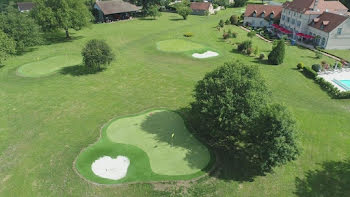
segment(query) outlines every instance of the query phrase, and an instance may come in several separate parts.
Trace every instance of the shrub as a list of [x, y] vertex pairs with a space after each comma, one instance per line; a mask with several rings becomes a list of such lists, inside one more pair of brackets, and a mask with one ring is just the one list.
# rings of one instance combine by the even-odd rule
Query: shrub
[[231, 23], [229, 19], [228, 18], [225, 22], [225, 25], [230, 25]]
[[149, 7], [146, 14], [149, 16], [153, 17], [155, 20], [156, 18], [161, 16], [160, 7], [156, 5], [153, 5]]
[[248, 49], [251, 49], [252, 47], [252, 42], [251, 40], [247, 40], [239, 44], [237, 50], [242, 53], [247, 54], [248, 54]]
[[254, 49], [254, 55], [257, 56], [259, 55], [259, 49], [257, 45]]
[[247, 56], [248, 55], [251, 55], [254, 51], [254, 49], [252, 48], [248, 48], [246, 51]]
[[193, 37], [195, 35], [191, 32], [187, 32], [183, 34], [185, 35], [183, 36], [188, 37]]
[[316, 72], [310, 68], [305, 66], [303, 69], [303, 74], [309, 78], [314, 79], [316, 78], [318, 74], [316, 73], [318, 72]]
[[234, 7], [243, 7], [247, 4], [248, 0], [235, 0], [234, 3]]
[[320, 72], [321, 70], [321, 66], [319, 64], [315, 64], [313, 65], [312, 66], [312, 70], [314, 70], [316, 72]]
[[230, 38], [230, 34], [225, 32], [223, 34], [223, 39], [227, 39]]
[[315, 53], [315, 57], [318, 59], [321, 59], [323, 55], [320, 51], [316, 51]]
[[83, 49], [82, 51], [83, 61], [88, 70], [94, 70], [92, 71], [101, 70], [101, 66], [110, 64], [113, 60], [114, 59], [114, 55], [111, 50], [111, 49], [105, 41], [93, 39], [89, 41]]
[[268, 58], [269, 63], [274, 65], [278, 65], [283, 63], [285, 54], [285, 44], [283, 39], [281, 40], [279, 40], [277, 46], [273, 48], [273, 49], [269, 55]]
[[263, 53], [261, 53], [259, 57], [260, 60], [263, 60], [265, 58], [265, 54]]
[[224, 26], [224, 21], [221, 19], [218, 24], [222, 29]]
[[255, 31], [251, 31], [247, 33], [247, 36], [250, 38], [254, 38], [252, 37], [256, 36], [256, 32]]
[[301, 70], [302, 69], [304, 68], [304, 64], [301, 62], [297, 64], [297, 69]]
[[238, 23], [238, 17], [236, 15], [232, 15], [230, 18], [230, 21], [232, 25], [237, 25]]

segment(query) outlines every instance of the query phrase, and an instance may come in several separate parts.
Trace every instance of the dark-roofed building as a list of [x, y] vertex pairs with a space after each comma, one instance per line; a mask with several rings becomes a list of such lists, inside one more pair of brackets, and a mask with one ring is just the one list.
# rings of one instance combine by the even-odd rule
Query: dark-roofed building
[[20, 12], [28, 12], [34, 8], [35, 4], [31, 2], [19, 2], [17, 3], [18, 9]]
[[317, 45], [327, 49], [350, 49], [350, 17], [346, 15], [341, 15], [333, 13], [325, 12], [318, 17], [313, 19], [309, 26], [309, 34], [316, 37], [315, 41]]
[[213, 5], [209, 2], [193, 2], [190, 5], [191, 10], [192, 8], [192, 14], [197, 15], [203, 15], [210, 14], [214, 14], [214, 10]]
[[258, 27], [266, 27], [274, 23], [274, 21], [279, 21], [281, 17], [281, 13], [283, 8], [282, 6], [268, 5], [248, 4], [246, 10], [244, 14], [244, 24], [249, 26]]
[[121, 0], [114, 0], [110, 1], [96, 1], [96, 3], [94, 7], [97, 11], [98, 13], [98, 21], [103, 22], [113, 21], [120, 20], [128, 19], [134, 15], [135, 13], [140, 12], [141, 8], [128, 2], [125, 2]]

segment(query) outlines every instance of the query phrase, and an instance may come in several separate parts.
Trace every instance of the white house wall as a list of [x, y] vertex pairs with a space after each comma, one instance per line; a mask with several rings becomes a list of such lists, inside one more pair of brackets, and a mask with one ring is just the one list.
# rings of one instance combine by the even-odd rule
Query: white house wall
[[257, 17], [244, 17], [244, 24], [249, 23], [250, 26], [257, 27], [264, 27], [269, 26], [269, 22], [263, 18]]
[[[350, 49], [350, 19], [348, 19], [345, 21], [331, 32], [329, 33], [329, 37], [326, 49]], [[342, 33], [339, 35], [337, 34], [338, 30], [338, 28], [342, 28]], [[350, 52], [349, 55], [350, 57]]]

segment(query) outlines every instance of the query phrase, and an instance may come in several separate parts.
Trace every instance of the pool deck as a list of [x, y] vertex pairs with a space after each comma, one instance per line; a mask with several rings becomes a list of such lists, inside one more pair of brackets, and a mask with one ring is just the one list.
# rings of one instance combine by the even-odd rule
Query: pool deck
[[350, 80], [350, 69], [344, 69], [340, 71], [327, 72], [325, 73], [321, 73], [317, 76], [324, 79], [332, 84], [341, 91], [348, 91], [345, 89], [340, 85], [335, 82], [334, 81], [334, 80], [338, 81], [343, 80]]

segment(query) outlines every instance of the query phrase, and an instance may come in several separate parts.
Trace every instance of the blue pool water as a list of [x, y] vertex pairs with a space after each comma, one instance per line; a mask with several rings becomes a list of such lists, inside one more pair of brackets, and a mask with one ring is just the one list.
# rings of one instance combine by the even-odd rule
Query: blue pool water
[[350, 80], [338, 80], [334, 79], [333, 82], [337, 84], [337, 85], [341, 87], [346, 91], [350, 91]]
[[350, 80], [338, 80], [345, 85], [349, 88], [350, 88]]

